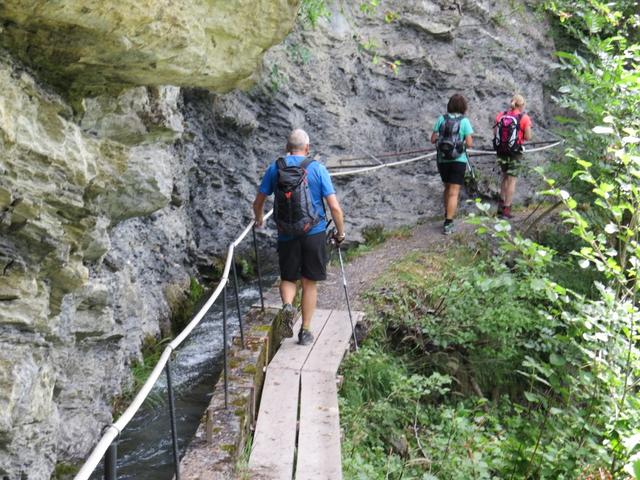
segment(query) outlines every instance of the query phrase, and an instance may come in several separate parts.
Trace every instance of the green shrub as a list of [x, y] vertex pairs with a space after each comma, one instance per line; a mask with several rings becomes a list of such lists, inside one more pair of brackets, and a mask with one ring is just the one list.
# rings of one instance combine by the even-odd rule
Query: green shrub
[[322, 18], [330, 18], [331, 14], [326, 4], [326, 0], [302, 0], [300, 8], [299, 15], [305, 23], [309, 24], [312, 28], [316, 27], [318, 21]]

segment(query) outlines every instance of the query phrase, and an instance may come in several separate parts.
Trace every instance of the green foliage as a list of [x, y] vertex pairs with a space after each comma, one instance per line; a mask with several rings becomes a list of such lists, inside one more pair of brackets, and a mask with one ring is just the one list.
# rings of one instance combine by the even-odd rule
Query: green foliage
[[326, 4], [326, 0], [302, 0], [300, 8], [299, 15], [305, 23], [309, 24], [312, 28], [316, 27], [318, 21], [322, 18], [330, 18], [331, 13]]
[[360, 2], [360, 11], [366, 14], [367, 15], [372, 15], [376, 12], [379, 5], [380, 5], [382, 0], [365, 0]]
[[251, 480], [251, 472], [249, 468], [249, 460], [251, 452], [253, 440], [253, 436], [250, 432], [245, 441], [242, 449], [237, 456], [236, 461], [235, 470], [238, 480]]
[[133, 374], [133, 382], [132, 391], [137, 392], [146, 381], [158, 362], [166, 345], [171, 341], [171, 338], [158, 339], [152, 336], [148, 336], [144, 341], [141, 350], [141, 358], [133, 362], [131, 370]]
[[[158, 362], [167, 344], [171, 341], [171, 337], [160, 339], [153, 336], [149, 336], [142, 342], [141, 353], [141, 357], [133, 361], [131, 366], [132, 378], [132, 383], [120, 394], [115, 396], [112, 401], [112, 413], [115, 418], [121, 415], [147, 380]], [[157, 398], [151, 397], [146, 401], [157, 402]]]
[[311, 50], [307, 47], [298, 43], [288, 45], [287, 50], [289, 58], [294, 62], [299, 65], [306, 65], [310, 62], [312, 58], [312, 54]]
[[373, 225], [364, 227], [361, 232], [362, 235], [365, 241], [368, 245], [373, 246], [383, 243], [386, 239], [384, 228], [384, 224], [375, 224]]
[[571, 253], [585, 245], [574, 237], [568, 228], [561, 224], [554, 224], [541, 231], [537, 236], [536, 241], [540, 244], [555, 251], [553, 266], [548, 272], [549, 278], [556, 283], [568, 289], [594, 300], [599, 294], [596, 285], [604, 281], [604, 276], [594, 268], [577, 272], [575, 256]]
[[[370, 294], [374, 324], [373, 333], [357, 354], [351, 356], [345, 366], [341, 408], [345, 434], [345, 471], [353, 478], [527, 478], [565, 479], [588, 478], [589, 473], [612, 471], [619, 475], [626, 458], [636, 450], [633, 426], [640, 422], [640, 402], [637, 396], [626, 395], [624, 410], [620, 406], [628, 341], [623, 332], [629, 305], [611, 301], [575, 301], [563, 287], [547, 280], [546, 273], [552, 262], [535, 259], [554, 256], [532, 242], [520, 241], [524, 259], [505, 267], [503, 257], [477, 257], [477, 252], [461, 250], [447, 252], [453, 260], [443, 261], [443, 254], [411, 254], [383, 279], [384, 284]], [[501, 225], [497, 234], [507, 230]], [[473, 258], [475, 267], [467, 267]]]
[[281, 89], [287, 82], [287, 78], [285, 74], [281, 72], [277, 64], [274, 64], [271, 69], [269, 75], [269, 87], [273, 95], [274, 94], [278, 93]]
[[54, 480], [69, 480], [73, 478], [79, 471], [80, 467], [73, 465], [65, 463], [57, 463], [54, 469], [51, 479]]

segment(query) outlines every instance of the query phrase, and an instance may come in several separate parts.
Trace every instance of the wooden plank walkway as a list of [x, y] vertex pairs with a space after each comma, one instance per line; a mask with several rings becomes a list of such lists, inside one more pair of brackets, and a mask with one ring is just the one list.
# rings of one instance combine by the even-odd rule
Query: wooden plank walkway
[[[342, 478], [341, 463], [339, 418], [336, 379], [337, 370], [349, 346], [351, 331], [348, 312], [333, 310], [316, 310], [310, 327], [316, 340], [309, 346], [297, 345], [297, 333], [300, 327], [300, 320], [294, 327], [294, 337], [283, 341], [277, 353], [267, 368], [265, 385], [263, 391], [249, 463], [252, 479], [275, 480], [338, 480]], [[361, 320], [363, 312], [353, 312], [354, 323]]]

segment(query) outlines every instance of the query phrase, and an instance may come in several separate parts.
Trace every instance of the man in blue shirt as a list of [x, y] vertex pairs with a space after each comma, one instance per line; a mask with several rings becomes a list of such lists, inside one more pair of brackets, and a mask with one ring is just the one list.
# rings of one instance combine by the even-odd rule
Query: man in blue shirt
[[[278, 254], [281, 277], [280, 294], [284, 305], [280, 317], [282, 324], [282, 334], [289, 337], [293, 335], [292, 324], [296, 313], [292, 303], [296, 294], [298, 280], [302, 281], [302, 313], [303, 325], [298, 336], [299, 343], [303, 345], [311, 344], [313, 337], [310, 331], [310, 323], [317, 304], [317, 282], [326, 279], [326, 270], [327, 256], [325, 231], [327, 227], [324, 204], [324, 200], [329, 208], [336, 227], [335, 241], [341, 243], [345, 237], [343, 212], [338, 201], [328, 172], [325, 166], [313, 160], [307, 167], [307, 179], [313, 207], [320, 221], [302, 236], [278, 235]], [[253, 204], [256, 228], [263, 225], [264, 205], [267, 197], [274, 193], [278, 180], [278, 168], [276, 162], [272, 162], [266, 171]], [[288, 137], [285, 160], [287, 166], [300, 166], [310, 152], [309, 137], [304, 130], [296, 129]]]

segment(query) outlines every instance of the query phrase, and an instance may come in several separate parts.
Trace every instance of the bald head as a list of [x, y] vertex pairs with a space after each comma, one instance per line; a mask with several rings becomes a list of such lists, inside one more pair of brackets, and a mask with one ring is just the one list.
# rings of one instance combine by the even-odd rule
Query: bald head
[[308, 147], [310, 142], [308, 134], [304, 130], [300, 129], [294, 129], [290, 134], [287, 141], [287, 152], [291, 153], [296, 152], [303, 152], [308, 153]]

